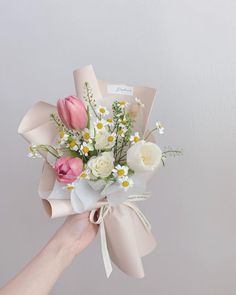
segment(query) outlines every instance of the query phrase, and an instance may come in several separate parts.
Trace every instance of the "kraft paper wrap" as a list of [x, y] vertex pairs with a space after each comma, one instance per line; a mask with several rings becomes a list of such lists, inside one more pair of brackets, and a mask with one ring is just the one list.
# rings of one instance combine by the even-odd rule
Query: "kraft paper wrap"
[[[141, 258], [151, 252], [156, 247], [156, 242], [149, 228], [145, 225], [136, 210], [140, 211], [135, 205], [127, 206], [124, 203], [117, 206], [109, 208], [108, 212], [102, 219], [102, 225], [104, 228], [105, 241], [111, 260], [124, 272], [129, 275], [140, 279], [144, 276], [144, 272]], [[98, 80], [91, 65], [75, 71], [74, 72], [74, 77], [76, 93], [77, 97], [83, 97], [84, 82], [89, 82], [98, 105], [99, 104], [111, 105], [113, 98], [126, 100], [133, 104], [135, 96], [140, 98], [145, 105], [141, 126], [138, 131], [144, 134], [155, 96], [157, 90], [150, 88], [133, 86], [133, 96], [117, 94], [107, 93], [107, 86], [110, 82]], [[18, 131], [29, 143], [36, 144], [53, 144], [58, 133], [57, 129], [49, 117], [52, 112], [56, 112], [56, 106], [40, 101], [35, 104], [25, 115], [20, 124]], [[76, 214], [72, 207], [70, 199], [68, 196], [58, 199], [50, 197], [49, 196], [53, 189], [56, 177], [53, 165], [49, 163], [47, 153], [41, 153], [44, 158], [44, 163], [39, 185], [39, 193], [46, 211], [51, 218], [60, 217]]]

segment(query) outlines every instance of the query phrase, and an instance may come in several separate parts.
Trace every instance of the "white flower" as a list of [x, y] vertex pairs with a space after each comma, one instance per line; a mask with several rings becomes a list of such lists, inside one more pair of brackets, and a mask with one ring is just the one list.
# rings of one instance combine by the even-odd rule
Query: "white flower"
[[69, 190], [70, 191], [71, 191], [75, 189], [75, 184], [73, 183], [67, 183], [69, 184], [65, 184], [67, 185], [62, 188]]
[[115, 160], [112, 152], [104, 152], [102, 153], [96, 157], [91, 158], [88, 162], [88, 167], [91, 171], [94, 176], [102, 178], [105, 178], [109, 176], [114, 168], [114, 160]]
[[131, 136], [130, 135], [130, 140], [132, 144], [136, 143], [140, 140], [140, 136], [138, 132], [135, 132], [135, 134]]
[[85, 128], [82, 132], [83, 140], [87, 141], [88, 142], [92, 143], [92, 138], [93, 138], [88, 128]]
[[113, 172], [112, 170], [114, 176], [120, 178], [120, 177], [124, 177], [124, 176], [128, 175], [128, 170], [129, 170], [127, 166], [121, 166], [119, 163], [113, 170]]
[[121, 137], [124, 137], [126, 132], [127, 132], [127, 128], [126, 127], [122, 127], [118, 129], [120, 130], [117, 131], [117, 135]]
[[140, 141], [136, 143], [133, 146], [127, 150], [127, 163], [129, 167], [135, 171], [152, 171], [159, 166], [162, 156], [162, 152], [160, 148], [155, 144], [150, 142]]
[[37, 158], [42, 158], [41, 154], [38, 153], [37, 149], [37, 145], [35, 144], [31, 144], [29, 147], [29, 152], [27, 156], [30, 158], [34, 159]]
[[89, 151], [93, 151], [94, 150], [93, 146], [89, 143], [83, 142], [83, 143], [80, 148], [81, 155], [82, 154], [86, 156], [88, 156]]
[[94, 124], [95, 128], [97, 131], [101, 131], [105, 129], [105, 127], [107, 124], [108, 123], [104, 120], [97, 120]]
[[145, 107], [145, 106], [139, 98], [135, 97], [135, 101], [137, 104], [143, 108]]
[[118, 101], [118, 106], [119, 104], [120, 108], [124, 108], [128, 106], [130, 104], [126, 101], [122, 100], [123, 101]]
[[100, 115], [104, 116], [109, 114], [109, 112], [106, 107], [100, 105], [97, 109], [97, 111]]
[[98, 132], [95, 137], [95, 148], [98, 150], [103, 150], [110, 149], [115, 145], [116, 135], [115, 133], [110, 133], [106, 131], [100, 131], [102, 132]]
[[132, 187], [134, 183], [132, 179], [127, 176], [125, 176], [121, 178], [120, 177], [119, 182], [121, 187], [126, 191], [131, 187]]
[[110, 117], [106, 119], [107, 125], [111, 127], [115, 126], [114, 125], [114, 122], [112, 117]]
[[90, 179], [90, 177], [91, 171], [89, 169], [85, 169], [84, 172], [83, 170], [79, 177], [79, 178], [88, 179], [86, 180]]
[[59, 132], [59, 142], [60, 144], [64, 144], [68, 141], [69, 135], [64, 132], [64, 130], [63, 130]]
[[157, 121], [156, 123], [156, 127], [159, 133], [160, 134], [164, 134], [164, 126], [160, 123], [162, 122]]
[[78, 147], [79, 143], [75, 138], [71, 140], [66, 146], [72, 150], [73, 151], [78, 151], [79, 147], [79, 145]]

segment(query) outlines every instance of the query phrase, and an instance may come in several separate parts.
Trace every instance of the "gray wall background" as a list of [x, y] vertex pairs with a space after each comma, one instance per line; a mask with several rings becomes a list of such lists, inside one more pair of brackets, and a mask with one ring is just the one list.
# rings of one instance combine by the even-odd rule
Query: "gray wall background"
[[59, 226], [63, 220], [49, 220], [44, 212], [37, 194], [37, 185], [42, 162], [26, 159], [27, 145], [17, 134], [17, 127], [26, 110], [39, 98], [54, 103], [58, 99], [74, 92], [72, 70], [87, 64], [94, 64], [98, 78], [156, 87], [158, 94], [150, 125], [158, 119], [165, 124], [167, 134], [159, 139], [159, 144], [183, 147], [185, 151], [184, 158], [169, 161], [165, 169], [161, 169], [152, 184], [153, 198], [141, 206], [151, 222], [159, 244], [156, 251], [144, 259], [146, 276], [142, 281], [127, 277], [116, 269], [109, 281], [105, 278], [100, 249], [99, 238], [85, 251], [61, 277], [51, 294], [114, 294], [205, 295], [233, 295], [236, 291], [236, 236], [235, 232], [236, 216], [235, 182], [236, 150], [236, 2], [228, 0], [158, 0], [114, 1], [104, 0], [96, 1], [86, 0], [52, 1], [0, 0], [0, 94], [1, 108], [0, 123], [1, 151], [0, 244], [0, 285], [11, 277], [30, 259], [34, 256]]

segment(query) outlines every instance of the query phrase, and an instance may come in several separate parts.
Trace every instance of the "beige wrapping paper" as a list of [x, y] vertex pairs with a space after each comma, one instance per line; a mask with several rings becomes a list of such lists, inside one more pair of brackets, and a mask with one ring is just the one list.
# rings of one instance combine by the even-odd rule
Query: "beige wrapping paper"
[[[155, 240], [153, 236], [133, 209], [123, 204], [116, 207], [112, 207], [104, 218], [104, 224], [107, 247], [112, 261], [124, 272], [136, 278], [142, 278], [144, 275], [143, 267], [141, 258], [151, 252], [154, 248], [156, 244]], [[56, 111], [56, 107], [44, 102], [38, 102], [28, 111], [20, 124], [18, 131], [29, 143], [40, 144], [52, 144], [57, 136], [58, 131], [54, 124], [49, 117], [51, 113]], [[43, 154], [45, 160], [39, 185], [39, 194], [42, 199], [43, 205], [48, 215], [52, 218], [70, 215], [76, 213], [73, 209], [69, 198], [60, 199], [56, 199], [49, 197], [53, 189], [56, 177], [54, 169], [47, 161], [47, 155]], [[92, 66], [88, 66], [80, 70], [76, 70], [74, 74], [76, 93], [79, 98], [83, 96], [83, 83], [88, 81], [98, 102], [107, 101], [115, 96], [107, 93], [107, 86], [108, 82], [102, 81], [98, 82], [94, 72]], [[156, 92], [153, 88], [138, 87], [134, 87], [134, 95], [141, 98], [145, 104], [146, 109], [143, 123], [143, 127], [140, 131], [144, 133]], [[132, 103], [134, 96], [116, 95], [115, 98], [122, 99], [126, 99]]]

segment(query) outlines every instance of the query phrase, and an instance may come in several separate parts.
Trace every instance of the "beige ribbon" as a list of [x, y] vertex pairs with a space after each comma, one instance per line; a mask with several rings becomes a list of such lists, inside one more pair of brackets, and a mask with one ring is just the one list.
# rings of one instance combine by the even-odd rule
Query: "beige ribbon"
[[[102, 254], [105, 270], [107, 278], [109, 278], [112, 272], [112, 267], [111, 260], [108, 249], [107, 245], [106, 228], [105, 230], [104, 220], [108, 213], [109, 214], [112, 210], [112, 208], [108, 202], [102, 202], [98, 203], [99, 207], [94, 209], [90, 212], [89, 219], [91, 223], [99, 225], [100, 227], [101, 244]], [[147, 231], [150, 233], [151, 231], [151, 225], [140, 209], [132, 202], [145, 200], [148, 198], [148, 194], [145, 194], [141, 195], [130, 196], [129, 201], [123, 202], [122, 205], [126, 206], [132, 209], [139, 218], [142, 223]]]

